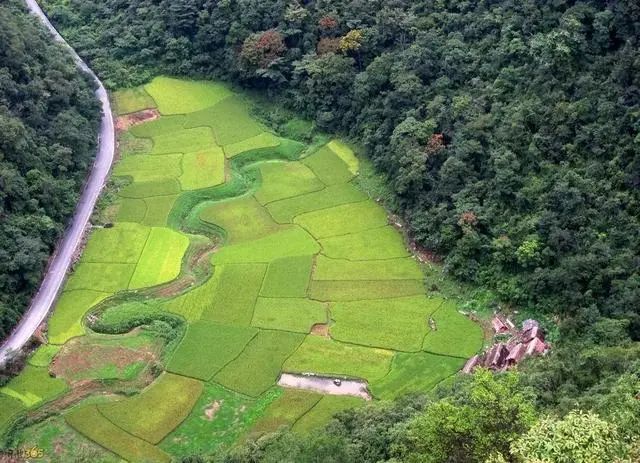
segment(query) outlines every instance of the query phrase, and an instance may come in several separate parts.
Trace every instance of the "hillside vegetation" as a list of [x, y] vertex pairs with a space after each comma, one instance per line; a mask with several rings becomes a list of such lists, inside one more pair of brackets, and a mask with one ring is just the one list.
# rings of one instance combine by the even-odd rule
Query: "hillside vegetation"
[[[297, 2], [245, 0], [234, 2], [136, 0], [131, 2], [78, 0], [71, 2], [46, 0], [51, 17], [111, 86], [130, 86], [159, 71], [192, 75], [221, 76], [255, 88], [264, 88], [297, 111], [315, 120], [321, 129], [345, 132], [360, 141], [396, 193], [386, 201], [404, 216], [419, 243], [443, 256], [446, 269], [459, 279], [491, 288], [498, 299], [548, 316], [559, 325], [568, 356], [579, 356], [560, 372], [557, 357], [547, 363], [538, 384], [545, 402], [551, 406], [586, 392], [612, 373], [625, 372], [640, 355], [629, 343], [640, 340], [640, 209], [640, 145], [638, 119], [640, 112], [640, 6], [629, 0], [615, 2], [551, 0], [457, 2], [395, 1], [347, 1]], [[587, 351], [599, 361], [601, 374], [591, 371], [589, 358], [580, 356]], [[269, 115], [275, 124], [287, 123], [277, 111]], [[556, 353], [561, 359], [565, 351], [557, 347]]]
[[[636, 1], [556, 0], [415, 1], [361, 0], [304, 1], [262, 0], [214, 1], [205, 0], [43, 0], [54, 22], [112, 89], [128, 87], [128, 103], [137, 97], [145, 108], [149, 99], [135, 87], [160, 74], [225, 79], [267, 96], [260, 116], [281, 134], [310, 141], [308, 126], [279, 108], [286, 106], [327, 132], [341, 132], [361, 145], [392, 190], [380, 190], [385, 205], [403, 217], [418, 243], [442, 258], [448, 274], [478, 289], [468, 306], [491, 310], [506, 305], [543, 319], [553, 334], [553, 353], [524, 365], [519, 373], [492, 377], [483, 373], [450, 382], [427, 400], [408, 400], [341, 413], [326, 430], [304, 438], [288, 432], [251, 442], [225, 458], [230, 461], [325, 461], [576, 462], [637, 461], [640, 425], [637, 395], [640, 388], [640, 196], [640, 8]], [[118, 213], [147, 227], [178, 223], [203, 196], [173, 203], [182, 185], [200, 185], [203, 179], [196, 175], [146, 183], [139, 176], [120, 192], [129, 202]], [[220, 231], [223, 221], [238, 227], [228, 237], [231, 245], [217, 256], [219, 265], [247, 265], [256, 251], [233, 239], [259, 242], [259, 262], [271, 261], [278, 244], [257, 235], [272, 228], [253, 200], [237, 204], [246, 216], [262, 220], [260, 227], [233, 222], [223, 204], [198, 216], [197, 226]], [[153, 145], [154, 155], [169, 156], [186, 143], [196, 152], [203, 137], [197, 126], [209, 117], [245, 121], [235, 104], [221, 104], [215, 114], [207, 113], [206, 102], [221, 95], [201, 89], [188, 99], [169, 97], [157, 102], [159, 109], [202, 104], [189, 123], [176, 116], [164, 116], [165, 129], [185, 131], [179, 140], [167, 138]], [[275, 221], [287, 223], [310, 202], [317, 203], [312, 179], [293, 185], [286, 182], [255, 194]], [[336, 223], [305, 214], [303, 227], [314, 227], [324, 250], [350, 260], [349, 252], [377, 252], [368, 235], [354, 248], [327, 234]], [[266, 406], [270, 430], [296, 413], [325, 409], [318, 398], [284, 394]], [[345, 287], [315, 282], [309, 289], [319, 301], [333, 298], [337, 323], [348, 326], [359, 312], [358, 303], [342, 300]], [[230, 159], [258, 140], [262, 147], [276, 143], [256, 132], [250, 142], [236, 138], [246, 125], [220, 122], [214, 129]], [[339, 198], [342, 179], [329, 178], [333, 170], [324, 161], [310, 167]], [[256, 323], [265, 328], [274, 322], [269, 304], [256, 305]], [[278, 206], [277, 195], [307, 187], [302, 199]], [[187, 156], [160, 170], [163, 177], [178, 175]], [[291, 346], [302, 322], [280, 313], [291, 332]], [[140, 176], [157, 176], [157, 166], [149, 166], [126, 167]], [[361, 341], [361, 334], [336, 326], [334, 336]], [[295, 257], [311, 253], [296, 235], [286, 241], [299, 249]], [[273, 282], [264, 291], [276, 291], [286, 272], [273, 269]], [[180, 305], [184, 318], [200, 316], [201, 307]], [[347, 288], [364, 294], [381, 289], [364, 283]], [[350, 274], [354, 269], [318, 267], [318, 272]], [[199, 368], [208, 375], [210, 366], [176, 363], [174, 369]], [[236, 383], [237, 375], [220, 372], [221, 382]], [[255, 264], [248, 285], [266, 271]], [[374, 362], [353, 362], [356, 368], [385, 362], [381, 356]], [[262, 179], [279, 177], [268, 168], [259, 171]], [[408, 382], [389, 380], [382, 392]], [[378, 341], [398, 349], [393, 335]], [[281, 266], [307, 268], [302, 259]], [[389, 333], [412, 332], [410, 323]], [[237, 359], [248, 367], [253, 357], [249, 354]], [[320, 360], [341, 359], [336, 352]], [[411, 360], [398, 363], [413, 368]]]
[[39, 285], [46, 262], [75, 208], [81, 186], [93, 158], [99, 114], [99, 107], [93, 95], [91, 84], [84, 76], [78, 73], [70, 56], [58, 45], [53, 43], [49, 34], [27, 14], [19, 0], [11, 0], [0, 5], [0, 130], [0, 340], [7, 336], [28, 305], [29, 300]]

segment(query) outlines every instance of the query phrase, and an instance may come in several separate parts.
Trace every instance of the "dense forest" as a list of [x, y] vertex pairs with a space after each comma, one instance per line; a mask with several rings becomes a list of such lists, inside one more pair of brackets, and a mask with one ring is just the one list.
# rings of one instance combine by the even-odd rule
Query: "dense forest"
[[48, 33], [29, 16], [19, 0], [11, 0], [0, 5], [0, 339], [7, 336], [28, 305], [30, 299], [39, 285], [48, 258], [75, 208], [83, 181], [94, 156], [99, 110], [90, 82], [78, 72], [68, 52], [54, 43]]
[[[459, 280], [492, 290], [496, 299], [554, 322], [560, 333], [551, 355], [524, 366], [518, 376], [461, 378], [434, 396], [344, 413], [324, 432], [304, 439], [286, 433], [257, 441], [226, 457], [229, 461], [493, 461], [637, 461], [630, 450], [640, 434], [637, 394], [640, 390], [640, 37], [640, 5], [634, 0], [489, 0], [469, 1], [423, 0], [45, 0], [44, 4], [53, 21], [112, 89], [140, 84], [159, 73], [222, 78], [259, 90], [315, 122], [320, 130], [345, 133], [360, 144], [394, 191], [386, 204], [405, 219], [418, 243], [442, 257], [447, 271]], [[575, 456], [569, 450], [596, 441], [600, 454]]]

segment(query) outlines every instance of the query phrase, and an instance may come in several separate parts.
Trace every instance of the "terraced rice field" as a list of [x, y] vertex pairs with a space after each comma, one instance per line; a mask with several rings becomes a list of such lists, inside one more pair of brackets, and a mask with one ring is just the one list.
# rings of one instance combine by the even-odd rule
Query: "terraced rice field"
[[[276, 387], [281, 372], [306, 373], [367, 380], [374, 399], [391, 399], [405, 393], [428, 390], [457, 371], [482, 344], [481, 328], [459, 313], [456, 303], [425, 292], [421, 267], [408, 252], [401, 234], [388, 223], [386, 212], [355, 185], [360, 163], [348, 146], [336, 139], [315, 150], [272, 133], [251, 116], [249, 102], [222, 84], [158, 77], [146, 86], [115, 93], [119, 115], [156, 108], [161, 117], [134, 126], [120, 135], [121, 159], [112, 171], [119, 183], [114, 226], [92, 230], [83, 255], [67, 283], [48, 325], [49, 345], [37, 350], [24, 372], [0, 390], [0, 434], [11, 426], [15, 417], [43, 406], [62, 412], [65, 420], [48, 419], [18, 433], [17, 441], [44, 446], [54, 462], [56, 441], [72, 449], [94, 445], [104, 461], [158, 461], [216, 450], [285, 426], [305, 434], [326, 423], [336, 411], [363, 405], [363, 400]], [[63, 398], [89, 381], [103, 381], [95, 391], [113, 394], [86, 394], [66, 402]]]

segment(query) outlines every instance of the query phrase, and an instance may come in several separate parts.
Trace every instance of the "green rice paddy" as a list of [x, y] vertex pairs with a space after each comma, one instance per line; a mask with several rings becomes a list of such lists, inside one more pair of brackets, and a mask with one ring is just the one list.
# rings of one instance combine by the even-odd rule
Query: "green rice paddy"
[[179, 425], [190, 412], [197, 399], [202, 392], [203, 386], [200, 381], [182, 376], [165, 373], [147, 389], [140, 394], [120, 401], [103, 404], [98, 406], [99, 412], [112, 422], [131, 434], [153, 444], [159, 443], [165, 436]]
[[260, 170], [262, 181], [261, 185], [255, 195], [256, 199], [262, 204], [266, 204], [275, 201], [315, 191], [321, 190], [324, 185], [314, 174], [310, 169], [300, 162], [272, 162], [261, 165]]
[[157, 196], [167, 196], [180, 193], [181, 189], [178, 179], [169, 179], [167, 180], [157, 180], [142, 182], [135, 182], [122, 189], [119, 193], [121, 197], [125, 198], [142, 199]]
[[224, 85], [219, 83], [190, 81], [165, 77], [158, 77], [144, 87], [147, 93], [155, 100], [158, 109], [163, 115], [170, 114], [184, 114], [194, 112], [206, 108], [211, 107], [233, 94]]
[[172, 460], [169, 455], [155, 446], [127, 432], [109, 420], [101, 413], [96, 405], [88, 405], [74, 408], [65, 417], [68, 424], [81, 434], [126, 460], [132, 462], [148, 462], [168, 463]]
[[226, 145], [224, 149], [226, 156], [230, 158], [249, 151], [260, 149], [276, 147], [280, 145], [280, 139], [274, 135], [268, 132], [263, 132], [255, 136], [232, 144]]
[[33, 443], [37, 441], [37, 447], [43, 451], [42, 457], [37, 459], [39, 462], [52, 463], [77, 461], [79, 455], [93, 462], [108, 463], [121, 463], [122, 459], [76, 431], [65, 420], [64, 415], [54, 415], [18, 432], [14, 437], [13, 445], [17, 448], [33, 448]]
[[289, 297], [296, 298], [302, 298], [306, 297], [308, 287], [313, 267], [313, 256], [295, 256], [279, 258], [270, 262], [267, 271], [260, 294], [262, 296], [268, 297], [283, 298]]
[[151, 109], [156, 107], [156, 101], [141, 87], [135, 87], [137, 88], [124, 89], [114, 94], [115, 109], [116, 115], [122, 115], [132, 113], [146, 109]]
[[5, 432], [8, 427], [13, 419], [21, 412], [25, 410], [25, 406], [23, 402], [19, 399], [10, 396], [5, 394], [0, 394], [0, 409], [3, 413], [0, 413], [0, 434]]
[[422, 391], [430, 389], [451, 375], [451, 371], [455, 371], [462, 368], [466, 360], [462, 359], [425, 353], [419, 354], [398, 353], [394, 358], [389, 372], [385, 377], [373, 384], [372, 391], [375, 395], [381, 398], [392, 398], [402, 394]]
[[335, 323], [330, 330], [331, 334], [334, 339], [356, 344], [391, 349], [399, 351], [416, 352], [420, 351], [425, 334], [428, 329], [428, 318], [439, 305], [441, 301], [428, 299], [424, 296], [412, 296], [410, 297], [355, 301], [336, 303], [330, 310]]
[[226, 239], [228, 243], [236, 243], [246, 241], [251, 241], [268, 235], [276, 231], [281, 228], [272, 218], [264, 207], [260, 205], [256, 199], [252, 196], [246, 196], [241, 198], [233, 199], [216, 203], [204, 209], [200, 216], [202, 220], [216, 225], [224, 231]]
[[160, 134], [152, 138], [153, 142], [153, 147], [151, 151], [151, 155], [169, 155], [177, 152], [190, 153], [210, 148], [214, 143], [212, 131], [206, 127], [198, 127], [194, 128], [177, 130], [173, 132]]
[[121, 289], [126, 289], [136, 268], [136, 263], [80, 263], [71, 275], [65, 287], [66, 290], [91, 290], [99, 292], [114, 293]]
[[65, 290], [59, 298], [54, 312], [50, 319], [48, 328], [49, 342], [53, 344], [63, 344], [74, 337], [83, 335], [85, 331], [82, 325], [81, 321], [83, 317], [89, 310], [103, 300], [111, 295], [106, 293], [88, 290]]
[[127, 156], [119, 163], [114, 170], [114, 175], [119, 176], [131, 177], [134, 182], [140, 182], [169, 179], [175, 178], [181, 176], [181, 165], [183, 156], [180, 154], [168, 154], [162, 157], [158, 156], [146, 155]]
[[[114, 93], [118, 115], [156, 107], [162, 117], [136, 125], [120, 135], [121, 157], [112, 174], [119, 178], [113, 226], [91, 230], [83, 255], [68, 280], [48, 324], [49, 345], [37, 350], [22, 373], [0, 390], [0, 435], [20, 413], [57, 400], [81, 381], [98, 380], [108, 389], [113, 381], [124, 383], [112, 395], [93, 397], [65, 411], [65, 423], [44, 421], [20, 432], [44, 441], [57, 432], [74, 444], [90, 442], [111, 452], [104, 460], [161, 461], [214, 451], [285, 426], [306, 434], [328, 422], [337, 411], [363, 405], [363, 400], [276, 387], [282, 371], [366, 379], [375, 399], [390, 399], [407, 392], [426, 391], [458, 371], [465, 359], [482, 347], [481, 328], [459, 312], [454, 301], [444, 301], [425, 292], [422, 268], [411, 256], [401, 234], [388, 223], [386, 212], [355, 185], [360, 163], [348, 145], [335, 139], [315, 150], [271, 132], [251, 116], [249, 102], [223, 84], [159, 77], [143, 87]], [[153, 375], [141, 387], [128, 387], [147, 364], [136, 357], [119, 363], [93, 364], [86, 369], [52, 376], [75, 349], [92, 347], [108, 353], [117, 347], [126, 352], [158, 351]], [[290, 133], [310, 133], [310, 125], [293, 120]], [[151, 325], [145, 330], [123, 335], [140, 324]]]
[[334, 236], [351, 234], [381, 227], [387, 224], [387, 218], [384, 209], [371, 201], [362, 201], [364, 202], [352, 203], [307, 213], [297, 216], [293, 221], [310, 232], [314, 237], [319, 239]]
[[0, 389], [0, 393], [18, 400], [22, 402], [25, 407], [30, 408], [41, 404], [55, 398], [65, 392], [68, 388], [67, 384], [62, 380], [50, 376], [47, 368], [37, 367], [31, 365], [27, 365], [19, 376], [15, 377], [5, 386]]
[[34, 352], [28, 360], [29, 364], [36, 367], [48, 367], [51, 362], [60, 350], [60, 346], [53, 344], [43, 344]]
[[332, 259], [320, 254], [316, 259], [316, 266], [314, 274], [314, 279], [319, 281], [323, 280], [338, 281], [343, 280], [354, 281], [363, 280], [367, 281], [386, 280], [421, 280], [424, 276], [412, 258], [404, 258], [380, 260], [354, 261], [342, 259]]
[[190, 322], [195, 322], [201, 318], [203, 312], [213, 306], [214, 300], [220, 279], [221, 270], [220, 266], [211, 277], [201, 285], [185, 293], [166, 302], [164, 305], [167, 310], [183, 317]]
[[335, 375], [356, 378], [363, 378], [371, 382], [380, 379], [388, 373], [394, 355], [393, 351], [352, 344], [344, 343], [328, 338], [317, 336], [307, 336], [302, 344], [286, 362], [283, 367], [284, 371], [296, 373], [307, 373], [311, 372], [330, 376]]
[[250, 116], [248, 105], [243, 99], [237, 96], [232, 96], [221, 100], [218, 104], [210, 105], [204, 110], [187, 114], [187, 121], [185, 127], [210, 127], [215, 135], [217, 144], [224, 147], [228, 145], [233, 145], [246, 140], [251, 139], [265, 132], [265, 128]]
[[296, 350], [304, 339], [304, 335], [290, 332], [261, 330], [247, 345], [239, 356], [229, 363], [214, 377], [214, 381], [228, 388], [249, 396], [257, 397], [274, 385], [282, 369], [283, 364]]
[[256, 399], [225, 388], [216, 383], [209, 382], [204, 385], [204, 390], [191, 412], [182, 424], [161, 442], [160, 448], [177, 457], [186, 457], [195, 454], [210, 454], [222, 448], [229, 448], [250, 429], [258, 419], [263, 416], [266, 408], [282, 394], [281, 390], [273, 388]]
[[308, 334], [314, 324], [327, 323], [327, 310], [325, 305], [319, 302], [300, 298], [258, 298], [255, 306], [252, 325], [259, 328], [298, 332]]
[[482, 338], [478, 336], [460, 337], [455, 333], [468, 332], [472, 333], [477, 330], [477, 325], [466, 317], [463, 317], [458, 313], [456, 304], [448, 301], [442, 304], [432, 315], [435, 322], [435, 331], [431, 330], [426, 337], [424, 341], [423, 350], [432, 353], [456, 357], [468, 358], [474, 355], [482, 346]]
[[212, 322], [198, 321], [189, 326], [186, 334], [171, 360], [168, 366], [168, 370], [174, 373], [204, 380], [209, 380], [220, 370], [230, 362], [239, 356], [247, 345], [256, 335], [259, 331], [253, 328], [221, 325]]
[[140, 258], [150, 234], [150, 230], [146, 227], [141, 226], [133, 223], [120, 223], [111, 228], [98, 229], [94, 231], [83, 253], [81, 262], [106, 263], [136, 264]]
[[146, 122], [146, 123], [131, 127], [127, 133], [139, 140], [148, 140], [149, 144], [148, 152], [150, 152], [153, 146], [153, 138], [170, 133], [179, 131], [183, 129], [186, 123], [186, 117], [182, 114], [178, 115], [164, 116], [160, 118]]
[[278, 201], [271, 202], [266, 206], [269, 212], [278, 223], [291, 223], [295, 217], [301, 214], [344, 204], [353, 203], [365, 200], [366, 196], [350, 183], [329, 186], [319, 191], [300, 195]]
[[250, 242], [224, 247], [214, 255], [212, 260], [213, 264], [260, 262], [269, 263], [280, 258], [314, 254], [320, 252], [320, 245], [305, 231], [299, 227], [293, 227]]
[[222, 268], [217, 290], [211, 307], [203, 312], [202, 317], [203, 319], [229, 325], [244, 326], [250, 325], [255, 305], [267, 266], [260, 263], [250, 264], [232, 264], [226, 265]]
[[361, 301], [379, 299], [399, 298], [404, 296], [419, 295], [424, 293], [424, 286], [421, 280], [374, 280], [370, 281], [360, 280], [351, 281], [347, 280], [315, 280], [310, 283], [309, 292], [310, 297], [317, 300], [337, 302], [344, 301]]
[[346, 235], [335, 236], [323, 239], [319, 241], [324, 250], [324, 254], [328, 257], [336, 259], [343, 259], [359, 261], [364, 260], [370, 260], [391, 259], [410, 256], [409, 255], [401, 235], [394, 229], [390, 225], [378, 228], [372, 229]]
[[225, 164], [224, 152], [219, 148], [209, 149], [187, 153], [182, 156], [181, 173], [179, 179], [183, 190], [195, 190], [215, 186], [224, 183], [225, 177], [224, 163]]
[[180, 271], [182, 257], [189, 243], [188, 238], [175, 231], [165, 228], [152, 228], [129, 284], [129, 288], [135, 289], [159, 284], [170, 281], [177, 277]]
[[322, 395], [307, 391], [288, 389], [268, 406], [261, 417], [255, 424], [251, 430], [252, 437], [256, 437], [265, 433], [278, 431], [283, 426], [292, 426], [302, 417], [311, 411], [319, 402], [322, 398]]
[[336, 413], [348, 409], [356, 408], [364, 405], [365, 401], [361, 398], [346, 396], [338, 396], [326, 395], [321, 398], [314, 406], [303, 415], [296, 420], [292, 428], [292, 431], [303, 434], [308, 434], [316, 430], [330, 421]]

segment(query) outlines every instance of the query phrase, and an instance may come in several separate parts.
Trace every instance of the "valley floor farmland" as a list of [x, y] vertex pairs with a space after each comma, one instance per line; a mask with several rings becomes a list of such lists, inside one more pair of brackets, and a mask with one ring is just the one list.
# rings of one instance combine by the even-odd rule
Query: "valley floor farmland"
[[[0, 390], [0, 431], [9, 445], [42, 446], [48, 459], [61, 462], [70, 450], [92, 452], [104, 461], [169, 461], [171, 457], [209, 452], [284, 425], [305, 433], [325, 423], [337, 411], [364, 403], [359, 398], [326, 396], [310, 391], [283, 389], [276, 385], [281, 372], [308, 373], [366, 380], [375, 400], [430, 388], [455, 373], [482, 344], [481, 328], [459, 313], [454, 302], [425, 291], [420, 266], [407, 251], [401, 234], [389, 225], [385, 211], [353, 185], [359, 162], [348, 147], [336, 140], [313, 148], [274, 134], [250, 116], [248, 102], [223, 85], [159, 77], [144, 87], [115, 93], [116, 109], [121, 118], [145, 109], [160, 117], [130, 127], [119, 139], [121, 158], [113, 173], [118, 196], [106, 210], [114, 225], [95, 230], [49, 321], [49, 345], [39, 348], [22, 374]], [[35, 424], [25, 427], [21, 415]]]

